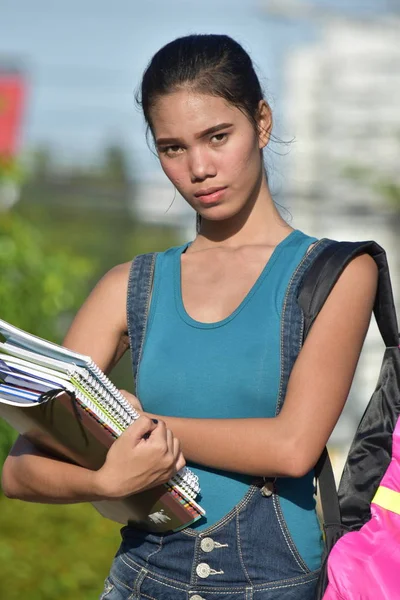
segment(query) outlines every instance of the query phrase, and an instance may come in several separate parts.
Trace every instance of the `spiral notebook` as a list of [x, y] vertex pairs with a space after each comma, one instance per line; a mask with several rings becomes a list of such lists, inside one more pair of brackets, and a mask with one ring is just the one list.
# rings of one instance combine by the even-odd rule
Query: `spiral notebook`
[[[0, 414], [10, 425], [40, 448], [62, 458], [91, 469], [100, 468], [112, 443], [139, 414], [95, 363], [88, 357], [28, 333], [0, 319]], [[103, 516], [124, 524], [130, 523], [147, 530], [157, 532], [176, 531], [194, 523], [206, 513], [195, 500], [200, 491], [198, 479], [191, 470], [185, 467], [167, 483], [121, 500], [109, 500], [92, 503]]]

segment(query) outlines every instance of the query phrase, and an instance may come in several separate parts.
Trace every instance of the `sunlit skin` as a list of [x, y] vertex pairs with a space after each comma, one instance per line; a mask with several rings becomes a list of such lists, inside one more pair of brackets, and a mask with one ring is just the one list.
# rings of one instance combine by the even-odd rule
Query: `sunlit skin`
[[[104, 467], [95, 472], [70, 464], [62, 463], [40, 452], [22, 437], [18, 439], [2, 470], [2, 489], [10, 497], [42, 502], [75, 502], [120, 497], [165, 481], [188, 460], [213, 468], [251, 475], [301, 477], [314, 466], [331, 433], [346, 400], [369, 322], [377, 285], [377, 269], [374, 260], [367, 254], [354, 259], [344, 270], [313, 326], [291, 372], [283, 407], [278, 416], [273, 418], [191, 419], [168, 416], [168, 400], [162, 416], [145, 414], [115, 442]], [[159, 97], [151, 109], [151, 124], [163, 170], [184, 198], [202, 217], [201, 229], [181, 260], [182, 301], [191, 317], [205, 323], [222, 320], [236, 308], [251, 288], [276, 247], [293, 229], [280, 216], [272, 200], [262, 162], [262, 151], [269, 142], [272, 123], [268, 104], [262, 100], [258, 107], [258, 132], [245, 114], [221, 98], [197, 93], [188, 88]], [[126, 347], [127, 317], [126, 304], [129, 270], [132, 263], [128, 262], [112, 269], [100, 280], [77, 314], [64, 340], [65, 347], [90, 356], [103, 371], [110, 372]], [[226, 185], [226, 190], [213, 201], [196, 197], [199, 190]], [[149, 429], [148, 443], [142, 443], [141, 431]], [[139, 400], [131, 394], [123, 392], [141, 410]], [[159, 419], [156, 426], [148, 416]]]
[[[277, 245], [293, 230], [281, 217], [274, 204], [269, 190], [263, 162], [263, 150], [269, 142], [272, 124], [271, 112], [266, 101], [260, 101], [256, 115], [257, 127], [243, 111], [220, 98], [183, 89], [157, 99], [151, 110], [152, 129], [162, 168], [176, 188], [186, 200], [202, 217], [200, 231], [187, 251], [181, 258], [183, 304], [191, 317], [203, 322], [214, 322], [225, 318], [235, 310], [254, 283]], [[217, 199], [207, 197], [200, 198], [195, 195], [201, 191], [220, 186], [226, 188]]]
[[[161, 165], [166, 175], [185, 199], [203, 218], [200, 234], [195, 241], [197, 247], [209, 247], [211, 243], [223, 240], [231, 246], [237, 246], [250, 239], [254, 243], [266, 243], [269, 236], [276, 244], [291, 231], [281, 218], [273, 203], [264, 171], [262, 149], [268, 144], [272, 125], [271, 112], [265, 100], [259, 103], [257, 118], [259, 127], [258, 133], [246, 114], [222, 98], [183, 89], [157, 99], [151, 110], [152, 129]], [[222, 186], [226, 188], [221, 197], [210, 204], [204, 203], [194, 195], [204, 189]]]

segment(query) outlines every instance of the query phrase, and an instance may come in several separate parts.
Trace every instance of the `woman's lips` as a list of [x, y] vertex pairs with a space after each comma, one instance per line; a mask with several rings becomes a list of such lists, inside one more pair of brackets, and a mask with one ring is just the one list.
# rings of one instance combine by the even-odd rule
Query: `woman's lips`
[[224, 194], [226, 190], [226, 188], [221, 188], [221, 189], [209, 194], [202, 195], [196, 196], [196, 199], [200, 201], [201, 204], [206, 205], [213, 204], [219, 201], [220, 199]]

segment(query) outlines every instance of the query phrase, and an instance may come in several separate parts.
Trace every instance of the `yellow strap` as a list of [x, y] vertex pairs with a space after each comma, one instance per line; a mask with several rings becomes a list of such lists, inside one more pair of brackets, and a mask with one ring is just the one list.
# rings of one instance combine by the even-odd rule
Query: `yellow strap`
[[383, 486], [380, 486], [371, 502], [385, 509], [400, 515], [400, 493], [390, 489]]

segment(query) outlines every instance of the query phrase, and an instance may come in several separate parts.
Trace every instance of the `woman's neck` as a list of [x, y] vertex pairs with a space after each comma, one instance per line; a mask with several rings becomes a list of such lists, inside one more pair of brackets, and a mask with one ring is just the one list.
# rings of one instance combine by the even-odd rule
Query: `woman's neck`
[[282, 218], [274, 203], [265, 176], [255, 196], [248, 201], [241, 211], [231, 218], [220, 221], [214, 221], [202, 219], [199, 233], [191, 246], [192, 250], [199, 250], [218, 246], [233, 247], [238, 247], [246, 245], [266, 245], [275, 246], [287, 236], [293, 229]]

